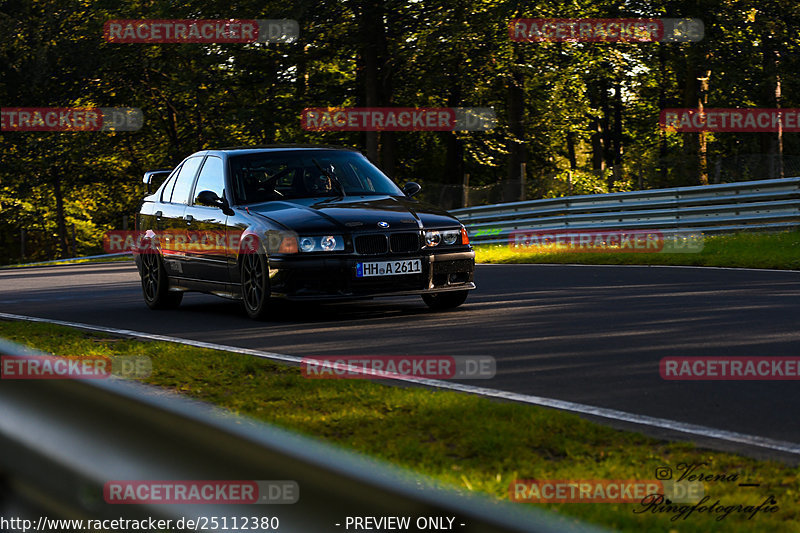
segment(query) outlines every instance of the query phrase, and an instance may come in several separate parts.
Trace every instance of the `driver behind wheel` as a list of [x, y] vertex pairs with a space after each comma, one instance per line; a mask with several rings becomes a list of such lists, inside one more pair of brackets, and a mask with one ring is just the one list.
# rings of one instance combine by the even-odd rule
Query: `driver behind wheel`
[[315, 172], [308, 172], [304, 179], [306, 190], [313, 195], [327, 195], [331, 193], [333, 189], [333, 185], [330, 178], [321, 173]]

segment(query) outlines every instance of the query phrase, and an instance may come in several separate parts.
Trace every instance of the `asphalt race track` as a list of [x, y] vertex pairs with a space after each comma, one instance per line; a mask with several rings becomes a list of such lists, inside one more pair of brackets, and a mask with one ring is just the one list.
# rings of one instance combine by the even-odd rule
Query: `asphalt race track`
[[659, 359], [668, 356], [800, 356], [800, 272], [688, 268], [532, 265], [479, 265], [476, 272], [477, 287], [463, 307], [451, 312], [433, 313], [416, 297], [294, 307], [276, 322], [250, 321], [236, 303], [208, 295], [187, 294], [179, 311], [150, 311], [143, 303], [138, 275], [132, 263], [105, 264], [0, 270], [0, 310], [4, 312], [114, 327], [300, 356], [317, 355], [491, 355], [497, 359], [497, 375], [493, 380], [468, 381], [473, 385], [564, 400], [701, 425], [800, 444], [800, 425], [797, 420], [800, 391], [797, 381], [665, 381], [659, 375]]

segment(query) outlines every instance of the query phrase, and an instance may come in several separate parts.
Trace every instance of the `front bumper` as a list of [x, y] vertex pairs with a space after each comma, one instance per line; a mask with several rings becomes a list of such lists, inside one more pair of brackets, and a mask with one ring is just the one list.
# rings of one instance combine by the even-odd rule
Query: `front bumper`
[[[345, 299], [424, 294], [475, 289], [474, 278], [475, 253], [471, 250], [433, 253], [377, 256], [333, 255], [324, 257], [302, 256], [269, 257], [270, 288], [272, 296], [295, 300], [312, 299]], [[391, 261], [421, 259], [423, 272], [415, 274], [361, 278], [356, 278], [356, 263], [362, 262]]]

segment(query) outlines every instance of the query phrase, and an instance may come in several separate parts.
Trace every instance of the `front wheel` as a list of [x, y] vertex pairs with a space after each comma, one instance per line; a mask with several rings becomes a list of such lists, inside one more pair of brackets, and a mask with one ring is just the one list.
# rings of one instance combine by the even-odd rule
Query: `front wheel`
[[183, 297], [183, 292], [169, 291], [169, 283], [165, 269], [159, 255], [154, 253], [147, 253], [142, 255], [142, 262], [141, 279], [144, 299], [147, 306], [151, 309], [173, 309], [179, 306]]
[[455, 308], [463, 304], [467, 298], [469, 291], [464, 290], [462, 291], [456, 291], [422, 295], [423, 300], [431, 309], [438, 310], [450, 309]]
[[270, 294], [267, 274], [266, 273], [266, 263], [264, 255], [259, 253], [243, 254], [241, 274], [242, 301], [246, 312], [250, 318], [257, 319], [261, 319], [266, 317], [269, 311], [269, 300]]

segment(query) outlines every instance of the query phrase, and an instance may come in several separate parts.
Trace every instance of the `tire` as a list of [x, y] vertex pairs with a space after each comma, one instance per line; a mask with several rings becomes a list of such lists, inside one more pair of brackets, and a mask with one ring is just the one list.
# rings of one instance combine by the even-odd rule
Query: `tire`
[[455, 308], [461, 305], [466, 301], [469, 291], [465, 290], [461, 291], [456, 291], [422, 295], [423, 300], [432, 310], [442, 310]]
[[270, 294], [268, 279], [266, 272], [266, 262], [264, 254], [260, 253], [248, 253], [242, 254], [241, 279], [242, 299], [243, 307], [250, 318], [255, 319], [264, 319], [268, 315], [271, 308], [269, 304]]
[[141, 255], [141, 278], [143, 294], [146, 305], [151, 309], [155, 310], [166, 309], [176, 309], [180, 304], [183, 297], [183, 292], [169, 291], [169, 282], [167, 274], [159, 255], [155, 253], [146, 253]]

